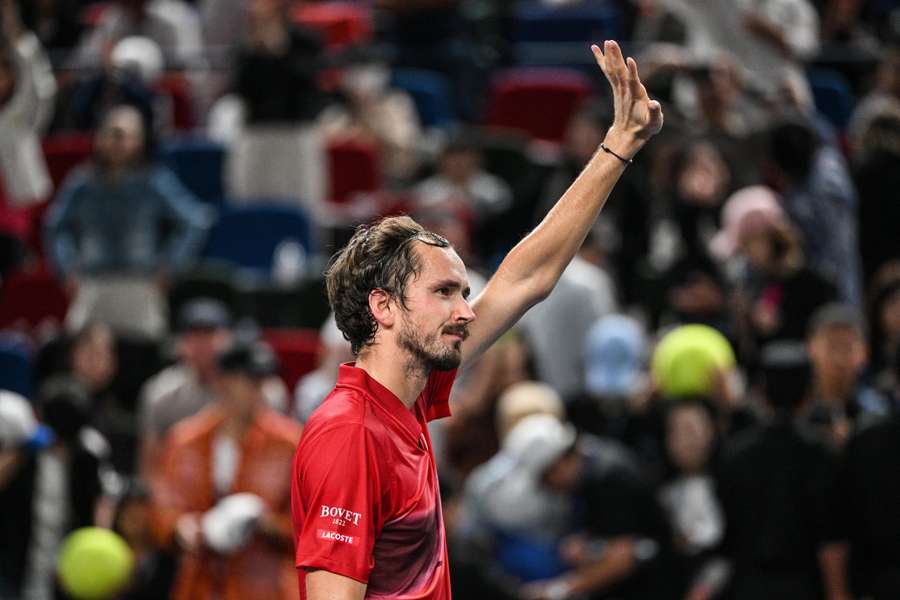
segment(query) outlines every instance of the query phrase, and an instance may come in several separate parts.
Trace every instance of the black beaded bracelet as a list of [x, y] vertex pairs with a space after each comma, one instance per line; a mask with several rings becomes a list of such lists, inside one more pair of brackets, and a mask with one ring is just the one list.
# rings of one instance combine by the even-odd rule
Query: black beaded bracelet
[[600, 147], [602, 150], [618, 159], [626, 165], [626, 166], [632, 164], [633, 160], [625, 158], [616, 153], [607, 147], [605, 143], [601, 143]]

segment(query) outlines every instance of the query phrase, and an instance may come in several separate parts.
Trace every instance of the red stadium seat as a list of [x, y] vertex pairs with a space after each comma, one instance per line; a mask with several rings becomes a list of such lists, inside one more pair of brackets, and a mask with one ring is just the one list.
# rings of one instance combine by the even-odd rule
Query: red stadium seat
[[336, 203], [343, 203], [352, 200], [354, 194], [361, 192], [372, 192], [381, 188], [381, 177], [377, 152], [373, 145], [359, 140], [329, 140], [328, 147], [330, 178], [331, 200]]
[[196, 121], [192, 96], [190, 88], [190, 82], [182, 75], [178, 73], [168, 73], [157, 82], [155, 91], [170, 100], [171, 104], [173, 123], [176, 130], [181, 131], [191, 131], [196, 125]]
[[524, 131], [541, 141], [560, 142], [564, 136], [569, 120], [581, 103], [591, 95], [592, 88], [587, 77], [577, 71], [562, 69], [516, 69], [499, 74], [493, 81], [485, 122], [487, 126]]
[[4, 284], [0, 293], [0, 329], [26, 327], [30, 332], [48, 320], [58, 324], [62, 323], [68, 310], [70, 300], [68, 295], [52, 275], [43, 269], [35, 272], [18, 273], [10, 277]]
[[269, 329], [264, 331], [263, 337], [277, 355], [280, 363], [280, 374], [289, 390], [293, 391], [298, 380], [306, 374], [314, 370], [318, 366], [321, 344], [317, 330], [311, 329]]
[[43, 141], [43, 150], [46, 160], [49, 173], [56, 189], [58, 189], [62, 181], [72, 168], [88, 160], [93, 152], [94, 142], [92, 135], [83, 133], [63, 133], [50, 136]]
[[294, 10], [292, 14], [293, 21], [319, 31], [329, 48], [339, 48], [371, 41], [373, 28], [371, 9], [362, 5], [345, 2], [324, 2], [315, 4], [303, 3]]

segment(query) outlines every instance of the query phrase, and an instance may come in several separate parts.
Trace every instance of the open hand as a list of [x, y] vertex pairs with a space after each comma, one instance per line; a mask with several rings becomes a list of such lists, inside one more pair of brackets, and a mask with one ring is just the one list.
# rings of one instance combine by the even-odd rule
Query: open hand
[[[615, 41], [607, 40], [602, 49], [596, 45], [592, 45], [591, 49], [598, 64], [612, 87], [614, 106], [614, 119], [608, 137], [623, 138], [614, 140], [620, 145], [612, 148], [630, 156], [640, 148], [644, 142], [659, 132], [663, 124], [662, 107], [658, 101], [650, 99], [644, 86], [639, 78], [637, 65], [633, 58], [624, 58], [619, 46]], [[614, 142], [610, 141], [611, 148]]]

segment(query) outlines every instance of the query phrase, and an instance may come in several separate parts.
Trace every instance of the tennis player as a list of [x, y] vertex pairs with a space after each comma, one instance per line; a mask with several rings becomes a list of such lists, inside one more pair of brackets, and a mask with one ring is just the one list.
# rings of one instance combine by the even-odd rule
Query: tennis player
[[641, 147], [663, 127], [661, 104], [649, 98], [632, 57], [626, 60], [615, 41], [606, 41], [603, 48], [592, 46], [593, 55], [612, 87], [615, 111], [613, 123], [595, 156], [537, 228], [512, 249], [480, 295], [470, 304], [466, 267], [448, 242], [407, 217], [388, 218], [358, 229], [346, 247], [336, 255], [326, 275], [327, 293], [339, 328], [351, 343], [357, 361], [341, 366], [335, 389], [308, 421], [294, 460], [292, 487], [293, 522], [300, 592], [303, 600], [354, 600], [364, 598], [450, 600], [451, 594], [446, 542], [435, 462], [426, 422], [450, 415], [448, 400], [457, 369], [480, 355], [527, 310], [549, 294], [582, 243], [616, 181]]

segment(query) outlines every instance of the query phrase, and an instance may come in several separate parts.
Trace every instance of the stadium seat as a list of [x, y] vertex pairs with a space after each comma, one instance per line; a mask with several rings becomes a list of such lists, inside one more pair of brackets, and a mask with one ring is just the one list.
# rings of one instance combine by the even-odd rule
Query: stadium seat
[[32, 350], [25, 340], [18, 336], [10, 334], [0, 334], [0, 389], [14, 391], [27, 398], [31, 398], [32, 390]]
[[5, 282], [0, 293], [0, 329], [25, 327], [30, 331], [47, 322], [54, 322], [58, 325], [64, 321], [70, 302], [69, 296], [51, 273], [42, 270], [34, 272], [21, 272], [12, 276]]
[[373, 145], [359, 140], [333, 140], [328, 142], [327, 150], [329, 158], [331, 201], [339, 204], [352, 200], [354, 194], [361, 192], [370, 192], [378, 190], [381, 186], [381, 177], [377, 152]]
[[492, 84], [485, 121], [487, 126], [523, 131], [542, 141], [561, 142], [570, 119], [581, 103], [591, 95], [592, 87], [587, 77], [577, 71], [564, 69], [515, 69], [498, 74]]
[[225, 150], [221, 144], [203, 139], [188, 138], [175, 141], [168, 144], [162, 150], [162, 160], [169, 168], [173, 170], [183, 184], [201, 200], [214, 205], [220, 205], [224, 198], [223, 169]]
[[340, 48], [370, 41], [372, 37], [373, 25], [371, 9], [361, 4], [346, 2], [323, 2], [319, 3], [301, 3], [292, 13], [292, 19], [298, 23], [319, 31], [329, 48]]
[[248, 313], [260, 328], [289, 328], [318, 329], [325, 321], [330, 311], [322, 278], [313, 278], [288, 287], [268, 285], [246, 286], [242, 289], [243, 305], [247, 307]]
[[414, 102], [422, 125], [427, 128], [434, 127], [448, 127], [456, 122], [456, 113], [452, 103], [452, 92], [450, 83], [446, 77], [440, 73], [421, 69], [413, 69], [397, 69], [393, 70], [391, 85], [396, 88], [404, 91], [410, 95]]
[[167, 73], [161, 77], [155, 86], [156, 93], [168, 99], [171, 104], [172, 118], [175, 129], [182, 132], [191, 131], [196, 125], [196, 117], [194, 111], [193, 100], [190, 89], [190, 83], [183, 74], [175, 73]]
[[236, 319], [246, 314], [241, 294], [239, 277], [235, 275], [235, 270], [230, 264], [213, 261], [206, 261], [186, 272], [181, 273], [175, 278], [169, 288], [167, 300], [169, 309], [170, 326], [173, 331], [177, 331], [178, 325], [177, 320], [181, 309], [186, 303], [198, 298], [211, 298], [222, 302], [232, 312], [232, 317]]
[[321, 344], [317, 329], [268, 329], [263, 332], [263, 338], [272, 348], [279, 358], [280, 374], [289, 390], [293, 390], [298, 380], [304, 375], [314, 370], [318, 364]]
[[305, 255], [301, 260], [312, 255], [314, 250], [312, 222], [303, 209], [296, 206], [259, 201], [249, 205], [236, 206], [225, 209], [210, 231], [203, 254], [205, 258], [223, 261], [241, 269], [247, 274], [268, 279], [272, 277], [277, 253], [288, 244], [297, 244]]
[[94, 142], [91, 134], [79, 133], [60, 133], [47, 137], [43, 143], [43, 149], [49, 173], [53, 182], [55, 189], [59, 189], [61, 183], [72, 168], [88, 160], [93, 152]]
[[545, 2], [531, 1], [518, 3], [514, 11], [511, 28], [514, 56], [519, 64], [538, 65], [561, 65], [593, 62], [593, 58], [587, 50], [587, 44], [608, 39], [623, 39], [622, 31], [623, 21], [619, 8], [612, 1], [596, 0], [568, 6], [547, 6]]
[[839, 130], [843, 130], [847, 124], [853, 111], [856, 102], [847, 79], [839, 72], [829, 69], [810, 69], [807, 74], [816, 108]]

